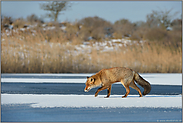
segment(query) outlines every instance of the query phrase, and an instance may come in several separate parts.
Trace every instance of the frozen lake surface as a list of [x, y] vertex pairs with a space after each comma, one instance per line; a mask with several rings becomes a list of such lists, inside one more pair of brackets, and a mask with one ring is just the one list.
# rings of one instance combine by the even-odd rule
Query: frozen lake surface
[[[88, 76], [90, 76], [96, 73], [92, 73], [90, 74], [2, 74], [1, 77], [1, 82], [12, 82], [33, 83], [85, 83], [87, 75]], [[164, 74], [140, 74], [141, 76], [147, 80], [152, 84], [161, 85], [182, 85], [182, 74], [176, 74], [178, 73], [172, 74], [166, 74], [162, 73]], [[116, 84], [121, 84], [120, 82]]]
[[125, 122], [175, 122], [181, 122], [182, 120], [182, 109], [178, 108], [93, 108], [89, 107], [81, 108], [59, 107], [51, 108], [34, 108], [30, 107], [30, 104], [14, 104], [10, 105], [2, 105], [3, 113], [0, 121], [13, 122], [11, 121], [22, 122], [74, 122]]
[[[169, 122], [182, 122], [182, 74], [141, 74], [141, 76], [151, 83], [152, 87], [151, 92], [147, 95], [143, 97], [139, 98], [137, 92], [132, 88], [130, 94], [127, 98], [120, 98], [125, 94], [125, 90], [123, 86], [119, 83], [113, 84], [112, 89], [112, 93], [110, 98], [104, 98], [106, 95], [106, 90], [100, 92], [98, 97], [94, 97], [94, 94], [97, 88], [91, 90], [90, 92], [86, 93], [83, 90], [85, 86], [86, 76], [90, 76], [93, 74], [1, 74], [1, 121], [5, 122], [9, 122], [13, 121], [18, 122], [40, 122], [54, 122], [71, 121], [83, 122], [102, 121], [106, 122], [109, 121], [116, 121], [123, 122], [127, 121], [148, 122]], [[141, 91], [144, 89], [140, 87]]]

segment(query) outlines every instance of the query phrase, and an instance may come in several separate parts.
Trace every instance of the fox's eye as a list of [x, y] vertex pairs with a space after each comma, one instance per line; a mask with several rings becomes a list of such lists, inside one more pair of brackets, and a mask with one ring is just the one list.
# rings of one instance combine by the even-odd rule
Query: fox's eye
[[91, 80], [92, 81], [93, 81], [92, 77]]

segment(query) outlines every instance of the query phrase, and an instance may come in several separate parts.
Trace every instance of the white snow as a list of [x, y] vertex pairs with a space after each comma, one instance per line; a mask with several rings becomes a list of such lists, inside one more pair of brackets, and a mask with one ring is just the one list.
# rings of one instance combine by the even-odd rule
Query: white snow
[[142, 43], [146, 41], [141, 41], [141, 42], [138, 43], [137, 41], [133, 41], [126, 38], [121, 38], [123, 39], [113, 39], [100, 42], [91, 43], [87, 42], [88, 43], [84, 42], [83, 44], [77, 45], [76, 44], [75, 49], [77, 50], [78, 54], [79, 52], [84, 53], [90, 53], [90, 50], [93, 49], [100, 50], [100, 52], [112, 51], [116, 50], [121, 49], [122, 46], [127, 47], [125, 46], [135, 44], [139, 45], [139, 43], [142, 45], [144, 44]]
[[[122, 98], [121, 99], [122, 95], [111, 95], [110, 98], [103, 98], [107, 95], [99, 95], [98, 97], [94, 97], [94, 95], [59, 95], [41, 94], [1, 94], [1, 103], [2, 105], [7, 104], [31, 104], [31, 106], [35, 108], [68, 107], [104, 107], [108, 108], [129, 107], [144, 107], [159, 108], [164, 107], [162, 108], [175, 107], [182, 108], [182, 95], [147, 95], [143, 97], [139, 98], [139, 95], [130, 95], [126, 98]], [[46, 82], [53, 83], [85, 83], [86, 79], [54, 79], [54, 77], [58, 77], [56, 78], [67, 76], [65, 77], [84, 76], [90, 76], [94, 74], [95, 73], [92, 73], [88, 74], [2, 74], [1, 81], [2, 82], [18, 82], [27, 83], [25, 82], [40, 83]], [[141, 76], [152, 84], [165, 85], [182, 85], [182, 74], [140, 74]], [[30, 77], [38, 77], [40, 76], [45, 76], [50, 77], [50, 79], [46, 79], [32, 78]], [[16, 78], [22, 76], [20, 77], [25, 76], [28, 78]], [[14, 77], [12, 78], [5, 78], [9, 76]], [[121, 84], [120, 82], [117, 84]]]
[[182, 108], [182, 96], [180, 95], [148, 95], [144, 97], [138, 97], [138, 95], [130, 95], [126, 98], [122, 98], [121, 99], [122, 95], [111, 95], [110, 98], [104, 98], [104, 95], [100, 95], [97, 97], [92, 96], [94, 95], [51, 95], [47, 94], [43, 95], [27, 94], [1, 94], [1, 104], [28, 104], [28, 103], [32, 105], [30, 106], [36, 108], [40, 108], [67, 107], [104, 107], [109, 108], [128, 107], [150, 107], [152, 108], [161, 107], [165, 108], [172, 107]]
[[20, 78], [1, 78], [1, 82], [13, 82], [28, 83], [83, 83], [87, 80], [85, 79], [38, 79], [30, 78], [26, 79], [22, 78], [18, 79]]
[[[1, 78], [1, 82], [19, 82], [26, 83], [24, 82], [35, 83], [85, 83], [86, 81], [86, 79], [51, 79], [53, 78], [49, 79], [29, 78], [3, 78], [3, 76], [9, 75], [14, 76], [32, 76], [90, 76], [94, 74], [95, 73], [90, 73], [92, 74], [3, 74], [3, 75]], [[170, 73], [166, 74], [157, 74], [153, 73], [155, 74], [140, 74], [144, 79], [150, 82], [150, 84], [163, 85], [182, 85], [182, 74], [177, 73], [175, 74]], [[120, 81], [119, 83], [115, 83], [117, 84], [121, 84]]]
[[65, 73], [61, 74], [54, 74], [46, 73], [42, 74], [34, 73], [36, 74], [32, 73], [27, 74], [25, 73], [26, 74], [22, 73], [24, 74], [19, 73], [21, 74], [15, 73], [3, 73], [0, 75], [7, 76], [7, 75], [10, 76], [8, 75], [15, 76], [21, 76], [19, 75], [24, 76], [90, 76], [96, 73], [92, 73], [84, 74], [86, 73], [82, 74], [83, 73], [75, 74], [69, 74]]
[[182, 85], [182, 74], [176, 73], [172, 74], [174, 73], [167, 73], [169, 74], [165, 73], [167, 74], [163, 73], [159, 74], [160, 73], [154, 73], [152, 74], [140, 74], [141, 76], [152, 84], [161, 85]]

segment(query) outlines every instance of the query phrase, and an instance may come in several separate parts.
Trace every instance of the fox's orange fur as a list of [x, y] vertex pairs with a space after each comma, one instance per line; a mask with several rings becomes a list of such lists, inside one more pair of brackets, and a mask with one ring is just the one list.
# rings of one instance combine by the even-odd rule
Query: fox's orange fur
[[151, 86], [150, 83], [145, 80], [136, 72], [131, 69], [123, 67], [114, 67], [116, 68], [104, 69], [103, 69], [94, 75], [90, 76], [92, 77], [87, 77], [86, 86], [84, 90], [86, 92], [87, 92], [91, 89], [96, 87], [101, 86], [96, 92], [95, 94], [95, 98], [97, 96], [99, 92], [105, 89], [108, 89], [108, 93], [107, 97], [109, 97], [111, 93], [111, 85], [116, 82], [121, 82], [123, 86], [124, 86], [126, 90], [126, 94], [122, 97], [127, 97], [130, 91], [130, 87], [138, 91], [138, 92], [141, 98], [142, 96], [140, 89], [139, 89], [134, 82], [135, 81], [137, 81], [135, 82], [144, 88], [143, 96], [144, 95], [148, 94], [151, 90]]

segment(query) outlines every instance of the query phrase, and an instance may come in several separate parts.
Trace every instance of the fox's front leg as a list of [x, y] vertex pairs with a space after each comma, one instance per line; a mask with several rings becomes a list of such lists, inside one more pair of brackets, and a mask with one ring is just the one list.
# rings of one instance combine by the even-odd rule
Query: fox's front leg
[[104, 98], [108, 98], [110, 96], [111, 92], [111, 84], [107, 89], [108, 95]]
[[96, 90], [95, 97], [97, 97], [99, 92], [109, 87], [106, 86], [104, 86], [100, 87], [97, 91]]

